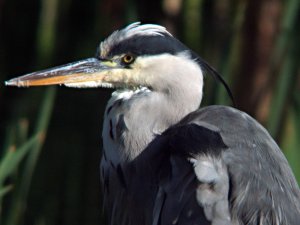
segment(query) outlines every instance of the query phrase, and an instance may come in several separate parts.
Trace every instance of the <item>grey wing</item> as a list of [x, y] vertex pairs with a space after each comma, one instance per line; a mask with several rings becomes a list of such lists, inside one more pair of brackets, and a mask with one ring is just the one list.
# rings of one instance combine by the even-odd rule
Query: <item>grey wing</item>
[[191, 123], [177, 126], [169, 130], [163, 134], [168, 141], [163, 151], [169, 153], [164, 162], [163, 166], [159, 172], [162, 173], [160, 181], [159, 197], [156, 201], [157, 207], [154, 207], [154, 218], [160, 217], [160, 223], [153, 224], [197, 224], [202, 225], [206, 224], [221, 225], [230, 225], [231, 223], [229, 208], [229, 180], [227, 168], [221, 157], [223, 151], [227, 149], [219, 133], [208, 128]]
[[[145, 150], [132, 162], [119, 168], [116, 177], [122, 188], [123, 205], [119, 208], [128, 219], [122, 220], [123, 224], [173, 225], [255, 225], [259, 224], [270, 225], [276, 225], [280, 224], [291, 225], [299, 224], [300, 218], [300, 196], [298, 186], [287, 161], [281, 151], [263, 127], [250, 117], [244, 113], [228, 107], [216, 106], [211, 106], [199, 110], [184, 118], [181, 122], [153, 140]], [[135, 214], [139, 216], [138, 221]]]
[[251, 225], [258, 224], [275, 225], [279, 224], [292, 225], [299, 224], [300, 218], [300, 198], [299, 187], [286, 159], [280, 149], [265, 129], [252, 118], [245, 113], [229, 107], [221, 106], [210, 106], [199, 110], [195, 113], [191, 114], [180, 123], [185, 124], [196, 124], [218, 132], [225, 144], [228, 148], [222, 152], [222, 163], [226, 165], [229, 182], [229, 190], [228, 197], [231, 220], [233, 224], [244, 224]]

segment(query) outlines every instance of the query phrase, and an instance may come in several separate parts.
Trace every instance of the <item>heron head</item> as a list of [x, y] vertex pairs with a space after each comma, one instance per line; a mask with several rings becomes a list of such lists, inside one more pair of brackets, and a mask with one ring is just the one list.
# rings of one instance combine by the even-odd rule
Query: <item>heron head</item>
[[70, 87], [85, 87], [126, 88], [132, 89], [145, 87], [151, 90], [168, 91], [173, 87], [180, 87], [184, 86], [188, 89], [198, 89], [202, 92], [202, 65], [207, 68], [207, 64], [183, 44], [175, 38], [163, 27], [158, 25], [150, 24], [141, 25], [137, 22], [130, 25], [121, 30], [115, 31], [98, 46], [95, 58], [86, 59], [68, 64], [32, 73], [6, 81], [6, 85], [23, 87], [60, 84]]

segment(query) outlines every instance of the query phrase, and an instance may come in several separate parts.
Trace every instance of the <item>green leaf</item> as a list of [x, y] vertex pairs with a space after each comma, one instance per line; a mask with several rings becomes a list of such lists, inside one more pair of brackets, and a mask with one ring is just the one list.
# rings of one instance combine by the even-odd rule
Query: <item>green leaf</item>
[[35, 135], [32, 137], [17, 149], [13, 146], [11, 146], [2, 159], [0, 163], [0, 184], [2, 184], [7, 177], [11, 175], [15, 170], [18, 166], [20, 162], [26, 155], [29, 151], [35, 144], [40, 142], [40, 135]]

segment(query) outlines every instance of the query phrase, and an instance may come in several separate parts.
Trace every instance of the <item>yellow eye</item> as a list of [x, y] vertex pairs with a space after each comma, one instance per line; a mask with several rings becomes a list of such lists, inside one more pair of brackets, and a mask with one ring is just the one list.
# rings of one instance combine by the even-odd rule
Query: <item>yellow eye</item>
[[125, 54], [127, 55], [124, 55], [122, 59], [123, 63], [127, 64], [131, 64], [134, 60], [134, 56], [129, 54]]

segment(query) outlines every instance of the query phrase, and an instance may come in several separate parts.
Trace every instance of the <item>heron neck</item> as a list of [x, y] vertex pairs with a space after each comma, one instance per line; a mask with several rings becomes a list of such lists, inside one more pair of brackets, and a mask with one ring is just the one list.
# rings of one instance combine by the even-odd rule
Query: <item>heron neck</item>
[[125, 161], [132, 160], [139, 155], [152, 140], [155, 136], [160, 134], [169, 127], [177, 123], [185, 116], [199, 107], [201, 100], [202, 92], [193, 93], [189, 90], [176, 92], [169, 90], [165, 92], [152, 92], [147, 89], [142, 89], [139, 91], [131, 91], [115, 92], [108, 104], [106, 109], [103, 130], [103, 137], [104, 151], [107, 158], [116, 164]]

